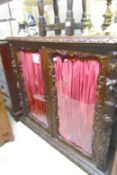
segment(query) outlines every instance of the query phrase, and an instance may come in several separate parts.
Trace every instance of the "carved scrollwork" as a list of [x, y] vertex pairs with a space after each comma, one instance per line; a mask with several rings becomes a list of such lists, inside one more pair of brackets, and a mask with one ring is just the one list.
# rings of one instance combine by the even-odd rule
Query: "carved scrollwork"
[[[99, 130], [97, 133], [96, 138], [97, 136], [97, 139], [95, 143], [96, 144], [95, 147], [96, 150], [95, 159], [97, 167], [98, 168], [102, 170], [103, 171], [105, 171], [105, 166], [107, 162], [107, 156], [110, 143], [110, 137], [112, 129], [112, 125], [113, 121], [111, 117], [107, 114], [105, 114], [102, 116], [102, 120], [99, 121], [99, 123], [95, 129], [96, 131]], [[101, 125], [102, 127], [99, 126]], [[99, 129], [100, 127], [100, 131]], [[98, 144], [98, 148], [97, 146]]]
[[110, 72], [117, 73], [117, 63], [111, 63], [110, 66]]
[[[117, 98], [117, 96], [115, 92], [117, 92], [117, 80], [115, 77], [117, 77], [114, 73], [114, 75], [113, 77], [112, 71], [114, 71], [107, 68], [112, 64], [112, 59], [111, 62], [106, 64], [102, 61], [101, 62], [101, 68], [104, 70], [100, 70], [101, 74], [103, 74], [104, 75], [99, 75], [98, 82], [98, 86], [97, 90], [99, 97], [99, 99], [96, 106], [96, 117], [97, 121], [95, 122], [94, 129], [95, 135], [94, 133], [93, 148], [93, 157], [96, 162], [98, 168], [102, 170], [105, 170], [105, 166], [106, 164], [107, 158], [110, 142], [110, 138], [112, 130], [113, 120], [114, 115], [116, 110]], [[108, 69], [108, 74], [107, 75], [107, 71]], [[101, 96], [102, 94], [103, 96], [103, 97]], [[104, 93], [105, 91], [105, 95]]]
[[57, 122], [56, 105], [56, 94], [55, 83], [54, 85], [55, 80], [54, 67], [51, 59], [50, 58], [50, 54], [48, 50], [46, 50], [48, 49], [44, 47], [41, 49], [42, 59], [43, 59], [42, 62], [42, 66], [44, 79], [44, 83], [45, 95], [47, 106], [47, 112], [48, 120], [50, 128], [49, 127], [50, 131], [50, 132], [53, 137], [56, 137], [57, 133], [57, 129], [58, 125]]
[[117, 51], [112, 51], [110, 54], [111, 60], [109, 66], [109, 72], [112, 76], [112, 74], [117, 74]]
[[95, 134], [95, 141], [92, 147], [93, 147], [94, 152], [93, 153], [93, 159], [96, 163], [97, 168], [98, 168], [103, 171], [105, 171], [105, 166], [107, 162], [107, 158], [108, 152], [110, 141], [110, 137], [112, 129], [112, 125], [113, 121], [111, 117], [107, 114], [102, 115], [101, 113], [99, 114], [97, 114], [96, 118], [98, 117], [97, 123], [94, 128]]
[[110, 80], [112, 79], [107, 78], [106, 86], [109, 87], [107, 86], [111, 87], [115, 85], [117, 85], [117, 79]]
[[[107, 85], [109, 85], [109, 81], [108, 83], [106, 79], [107, 76], [109, 64], [109, 59], [105, 57], [101, 58], [99, 58], [100, 64], [100, 73], [99, 75], [97, 85], [98, 83], [97, 89], [97, 93], [98, 99], [96, 107], [95, 119], [94, 126], [94, 134], [92, 147], [93, 149], [93, 156], [92, 156], [98, 168], [104, 171], [105, 169], [107, 158], [109, 147], [111, 131], [112, 131], [112, 121], [113, 123], [112, 117], [109, 112], [111, 110], [113, 115], [113, 111], [110, 108], [108, 103], [106, 103], [106, 97]], [[107, 110], [108, 107], [108, 112]], [[106, 92], [105, 90], [106, 88]], [[109, 92], [110, 94], [110, 91]]]
[[106, 86], [107, 88], [110, 92], [114, 92], [117, 93], [117, 79], [111, 79], [107, 78]]
[[19, 50], [12, 46], [11, 48], [12, 52], [12, 65], [15, 75], [16, 73], [17, 81], [17, 87], [19, 91], [20, 103], [20, 107], [21, 105], [22, 112], [24, 115], [25, 117], [28, 113], [28, 99], [27, 99], [24, 80], [22, 76], [22, 66], [18, 56], [18, 52]]
[[104, 114], [102, 120], [103, 118], [103, 129], [110, 130], [112, 127], [112, 119], [108, 114]]
[[17, 67], [15, 59], [15, 50], [12, 46], [11, 44], [10, 46], [11, 56], [12, 60], [11, 61], [11, 65], [13, 69], [13, 71], [16, 76], [16, 81], [18, 82], [16, 82], [18, 90], [18, 94], [20, 98], [21, 102], [20, 100], [20, 106], [22, 110], [22, 99], [21, 101], [22, 97], [20, 90], [19, 83], [18, 78], [19, 80], [18, 74]]
[[[51, 53], [55, 54], [59, 54], [63, 56], [67, 56], [66, 55], [70, 56], [71, 58], [69, 59], [74, 60], [74, 58], [71, 57], [74, 57], [75, 57], [75, 61], [78, 59], [78, 60], [81, 59], [81, 60], [83, 59], [90, 60], [88, 59], [93, 60], [99, 60], [101, 61], [99, 62], [104, 62], [105, 64], [105, 59], [106, 61], [105, 57], [98, 54], [94, 54], [89, 52], [84, 52], [77, 50], [78, 51], [74, 50], [68, 50], [58, 49], [54, 49], [48, 48], [48, 51]], [[103, 71], [103, 68], [105, 72], [105, 65], [104, 67], [102, 63], [101, 66], [101, 71]], [[103, 78], [102, 75], [103, 74], [100, 74], [100, 78]], [[104, 60], [100, 60], [102, 59], [104, 58]]]

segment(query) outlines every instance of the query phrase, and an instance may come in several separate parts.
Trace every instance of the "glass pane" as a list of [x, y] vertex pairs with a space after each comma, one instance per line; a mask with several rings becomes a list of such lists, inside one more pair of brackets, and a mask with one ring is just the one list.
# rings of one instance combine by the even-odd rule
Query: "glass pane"
[[25, 82], [26, 88], [27, 98], [28, 96], [29, 108], [30, 112], [35, 119], [41, 122], [47, 126], [46, 108], [46, 105], [44, 95], [44, 86], [42, 74], [41, 56], [39, 52], [37, 52], [31, 53], [33, 52], [20, 51], [19, 54], [19, 56], [22, 66], [23, 77]]
[[57, 57], [53, 58], [54, 62], [55, 74], [56, 79], [57, 99], [58, 110], [59, 126], [59, 132], [62, 137], [68, 142], [76, 145], [80, 151], [89, 156], [91, 156], [92, 152], [92, 146], [93, 126], [94, 116], [96, 101], [97, 100], [96, 95], [97, 80], [99, 72], [99, 62], [95, 60], [85, 60], [81, 61], [81, 59], [77, 57], [74, 58], [73, 57], [71, 61], [67, 56], [63, 58], [60, 56], [55, 56]]

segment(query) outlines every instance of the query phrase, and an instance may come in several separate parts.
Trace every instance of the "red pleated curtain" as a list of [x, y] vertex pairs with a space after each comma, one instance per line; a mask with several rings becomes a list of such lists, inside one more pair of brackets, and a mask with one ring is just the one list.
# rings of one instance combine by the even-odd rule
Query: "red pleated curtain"
[[[57, 99], [58, 112], [59, 126], [59, 132], [62, 137], [68, 142], [76, 145], [79, 149], [81, 151], [85, 154], [89, 156], [91, 156], [92, 152], [92, 146], [93, 128], [94, 116], [96, 101], [97, 99], [96, 94], [97, 80], [99, 72], [99, 62], [95, 60], [90, 59], [81, 61], [81, 59], [77, 57], [77, 61], [71, 61], [66, 55], [66, 58], [62, 59], [60, 55], [53, 58], [54, 62], [55, 74], [56, 79]], [[73, 59], [76, 60], [76, 57]]]
[[41, 56], [39, 52], [35, 52], [19, 51], [19, 56], [22, 66], [22, 73], [24, 80], [26, 88], [27, 98], [28, 96], [29, 110], [30, 112], [35, 119], [38, 120], [47, 126], [46, 108], [45, 100], [44, 95], [44, 86], [42, 74]]
[[[99, 74], [99, 62], [96, 60], [90, 59], [82, 61], [79, 57], [72, 59], [77, 61], [72, 61], [69, 56], [63, 59], [60, 55], [53, 58], [54, 62], [55, 74], [56, 79], [57, 99], [57, 104], [59, 124], [59, 134], [68, 142], [76, 145], [81, 151], [91, 157], [92, 151], [92, 147], [93, 127], [95, 107], [97, 99], [96, 94], [97, 83], [97, 79]], [[22, 66], [24, 80], [26, 85], [26, 89], [29, 105], [30, 111], [34, 117], [46, 125], [47, 125], [46, 110], [44, 95], [44, 87], [42, 75], [41, 56], [38, 52], [33, 53], [24, 51], [20, 51], [19, 54]]]

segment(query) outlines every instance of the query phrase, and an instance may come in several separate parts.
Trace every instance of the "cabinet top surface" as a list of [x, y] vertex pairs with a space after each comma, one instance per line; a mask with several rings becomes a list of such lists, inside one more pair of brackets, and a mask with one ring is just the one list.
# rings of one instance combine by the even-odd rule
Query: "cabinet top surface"
[[41, 37], [37, 36], [39, 37], [9, 37], [8, 36], [7, 41], [11, 42], [9, 41], [13, 42], [11, 41], [31, 42], [36, 42], [51, 43], [68, 43], [66, 44], [73, 43], [79, 43], [79, 44], [81, 43], [92, 44], [90, 43], [94, 44], [92, 43], [99, 44], [117, 44], [117, 37], [115, 36], [90, 36], [92, 37], [88, 36], [89, 37], [83, 36], [68, 36], [70, 37], [66, 36], [55, 36], [51, 37], [49, 36]]

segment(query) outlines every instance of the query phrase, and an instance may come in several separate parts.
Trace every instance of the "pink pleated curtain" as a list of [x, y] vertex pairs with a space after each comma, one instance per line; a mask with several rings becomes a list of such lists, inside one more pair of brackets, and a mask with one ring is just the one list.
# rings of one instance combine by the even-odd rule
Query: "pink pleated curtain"
[[62, 137], [68, 142], [76, 145], [79, 149], [81, 151], [85, 154], [89, 156], [91, 156], [92, 152], [92, 146], [93, 128], [94, 116], [96, 101], [97, 99], [96, 94], [97, 80], [99, 72], [99, 62], [95, 60], [90, 60], [80, 61], [82, 60], [77, 57], [77, 61], [72, 61], [66, 56], [63, 61], [61, 57], [62, 56], [57, 56], [53, 58], [54, 62], [55, 74], [56, 79], [57, 99], [58, 112], [59, 124], [59, 132]]
[[38, 120], [47, 126], [46, 109], [46, 107], [44, 95], [44, 85], [42, 75], [42, 74], [41, 56], [39, 52], [33, 52], [35, 53], [23, 51], [19, 51], [19, 57], [22, 65], [22, 69], [23, 77], [25, 82], [27, 97], [28, 97], [29, 107], [30, 112], [35, 119]]

